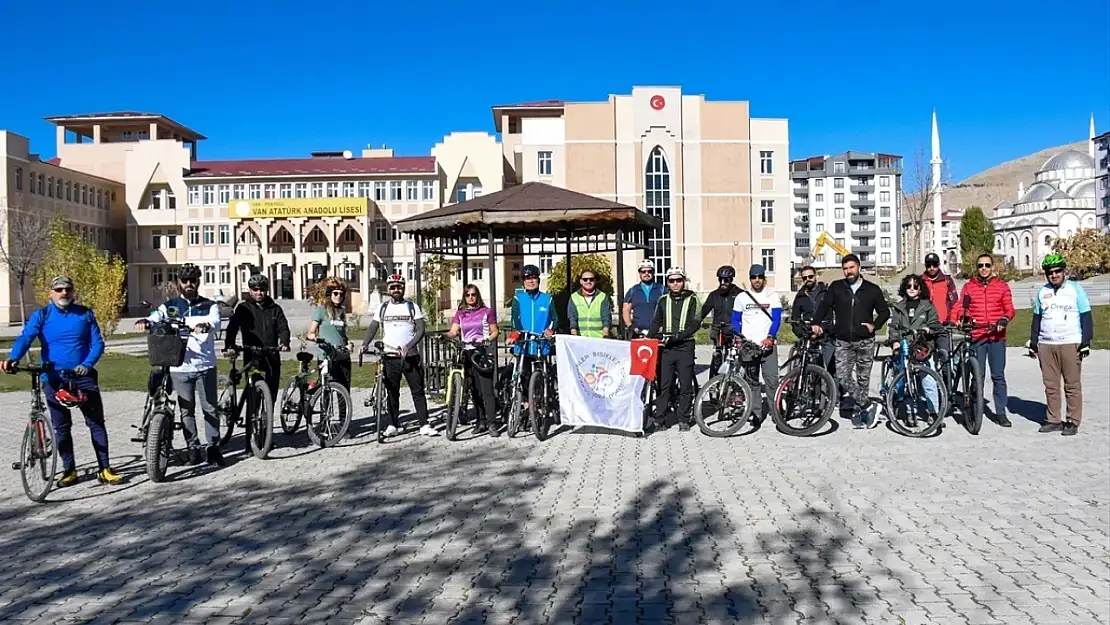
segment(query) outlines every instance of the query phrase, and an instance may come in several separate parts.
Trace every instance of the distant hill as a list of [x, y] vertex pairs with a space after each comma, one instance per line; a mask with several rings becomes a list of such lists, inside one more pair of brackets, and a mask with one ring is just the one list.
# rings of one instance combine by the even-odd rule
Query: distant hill
[[1017, 199], [1018, 183], [1022, 182], [1027, 190], [1032, 183], [1036, 172], [1053, 155], [1069, 149], [1087, 153], [1089, 142], [1081, 141], [1072, 144], [1046, 149], [996, 166], [975, 175], [959, 183], [950, 185], [944, 190], [943, 205], [946, 210], [963, 210], [971, 206], [981, 206], [988, 218], [993, 216], [993, 207], [1004, 199], [1014, 203]]

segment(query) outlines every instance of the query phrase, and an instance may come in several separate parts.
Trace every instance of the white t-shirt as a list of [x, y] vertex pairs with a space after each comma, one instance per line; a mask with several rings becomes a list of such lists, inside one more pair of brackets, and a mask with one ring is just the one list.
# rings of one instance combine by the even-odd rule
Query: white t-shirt
[[[414, 302], [405, 301], [398, 304], [391, 302], [386, 304], [380, 321], [383, 331], [383, 343], [386, 352], [395, 352], [401, 348], [407, 346], [415, 336], [415, 321], [426, 318], [419, 305]], [[410, 305], [415, 313], [415, 316], [410, 316]]]
[[757, 343], [761, 342], [769, 336], [772, 323], [771, 316], [777, 315], [773, 309], [780, 309], [779, 315], [781, 315], [781, 301], [775, 291], [765, 287], [762, 292], [747, 291], [751, 296], [745, 293], [741, 293], [736, 296], [734, 302], [734, 312], [741, 312], [741, 334], [747, 339]]

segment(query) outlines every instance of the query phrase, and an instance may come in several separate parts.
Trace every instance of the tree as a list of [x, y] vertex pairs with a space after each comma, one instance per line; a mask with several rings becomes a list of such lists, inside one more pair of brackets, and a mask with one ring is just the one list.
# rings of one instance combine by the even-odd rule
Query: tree
[[902, 223], [909, 226], [912, 234], [909, 241], [910, 261], [907, 265], [910, 270], [916, 272], [917, 266], [923, 261], [924, 253], [922, 249], [922, 234], [927, 222], [932, 222], [932, 204], [937, 193], [942, 190], [948, 178], [942, 169], [940, 181], [932, 181], [931, 165], [925, 154], [924, 146], [920, 146], [916, 152], [914, 165], [909, 173], [909, 181], [914, 189], [912, 193], [906, 193], [904, 185], [902, 191]]
[[37, 274], [35, 283], [36, 291], [44, 297], [48, 291], [50, 283], [55, 276], [68, 276], [75, 282], [76, 300], [92, 309], [105, 336], [113, 334], [118, 324], [125, 301], [124, 283], [127, 271], [125, 263], [121, 257], [99, 249], [95, 245], [83, 239], [64, 217], [56, 215], [51, 224], [48, 248]]
[[1057, 238], [1052, 245], [1052, 249], [1065, 257], [1069, 270], [1081, 277], [1102, 273], [1110, 270], [1110, 234], [1105, 234], [1097, 229], [1079, 229], [1073, 236]]
[[6, 204], [0, 207], [0, 265], [7, 269], [18, 285], [19, 309], [19, 319], [21, 324], [25, 322], [26, 314], [25, 292], [28, 281], [33, 279], [42, 263], [49, 247], [51, 231], [51, 217], [44, 213], [24, 209], [21, 193], [10, 206]]
[[976, 271], [976, 258], [979, 254], [988, 253], [993, 253], [994, 243], [994, 228], [992, 223], [988, 220], [980, 207], [972, 206], [965, 211], [960, 227], [960, 247], [962, 263], [961, 272], [966, 276], [974, 276]]
[[422, 263], [421, 270], [422, 291], [420, 299], [422, 308], [426, 311], [434, 311], [434, 318], [438, 326], [442, 319], [440, 305], [443, 292], [451, 288], [453, 277], [457, 270], [459, 263], [445, 259], [443, 255], [437, 254], [431, 256]]
[[[596, 289], [606, 293], [611, 297], [613, 296], [613, 274], [611, 264], [607, 256], [600, 254], [583, 254], [571, 256], [571, 276], [576, 279], [583, 271], [592, 271], [597, 277]], [[552, 295], [554, 304], [559, 312], [559, 317], [565, 324], [567, 320], [566, 310], [571, 295], [567, 291], [567, 267], [565, 258], [555, 264], [547, 277], [546, 286], [547, 292]]]

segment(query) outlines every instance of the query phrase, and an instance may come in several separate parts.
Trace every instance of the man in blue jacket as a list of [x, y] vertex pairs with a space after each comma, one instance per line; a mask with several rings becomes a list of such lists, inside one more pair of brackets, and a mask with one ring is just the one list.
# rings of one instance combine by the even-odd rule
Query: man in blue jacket
[[[42, 375], [44, 394], [51, 414], [56, 447], [63, 460], [63, 474], [56, 484], [60, 489], [76, 484], [78, 480], [71, 432], [72, 422], [70, 407], [79, 407], [89, 428], [99, 468], [97, 478], [103, 484], [120, 484], [123, 478], [110, 468], [107, 434], [97, 372], [94, 367], [104, 353], [104, 342], [93, 310], [74, 302], [74, 283], [69, 277], [59, 276], [51, 281], [50, 303], [32, 314], [11, 349], [8, 360], [0, 362], [0, 369], [8, 371], [26, 355], [33, 341], [37, 338], [41, 347], [40, 362], [52, 364], [54, 371]], [[70, 370], [74, 373], [63, 380], [60, 371]]]

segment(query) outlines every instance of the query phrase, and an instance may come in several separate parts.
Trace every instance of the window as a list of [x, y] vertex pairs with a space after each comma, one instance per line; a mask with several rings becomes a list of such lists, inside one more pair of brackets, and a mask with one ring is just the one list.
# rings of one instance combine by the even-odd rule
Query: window
[[834, 226], [834, 232], [837, 234], [842, 234], [845, 230], [845, 224], [841, 222], [842, 223], [835, 223]]
[[214, 283], [216, 280], [216, 270], [215, 266], [210, 265], [206, 265], [203, 270], [205, 283]]
[[549, 275], [553, 269], [554, 264], [553, 253], [541, 253], [539, 256], [539, 267], [542, 275]]
[[203, 244], [207, 246], [215, 244], [215, 227], [212, 225], [203, 225]]
[[813, 180], [813, 182], [814, 186], [818, 188], [823, 188], [824, 186], [824, 179], [820, 178]]
[[761, 259], [767, 273], [772, 274], [775, 272], [775, 252], [773, 249], [765, 248], [761, 252]]
[[879, 187], [890, 187], [890, 178], [887, 176], [879, 176]]
[[192, 225], [187, 227], [187, 244], [190, 246], [196, 246], [200, 245], [200, 231], [199, 226], [194, 226]]
[[815, 225], [814, 233], [818, 233], [823, 232], [825, 229], [824, 222], [820, 222]]
[[308, 197], [308, 187], [307, 183], [296, 183], [294, 187], [294, 197], [299, 199], [303, 199]]
[[[167, 208], [174, 211], [177, 207], [176, 197], [171, 189], [167, 189], [166, 194]], [[104, 193], [103, 203], [105, 209], [109, 208], [110, 201], [109, 198], [109, 194], [106, 190]]]
[[859, 192], [858, 195], [858, 200], [863, 201], [869, 201], [870, 199], [869, 193], [865, 192]]
[[406, 193], [407, 201], [413, 202], [419, 200], [419, 185], [418, 181], [406, 181]]
[[401, 235], [399, 231], [396, 227], [392, 227], [392, 240], [395, 241], [400, 239]]
[[349, 262], [342, 265], [342, 275], [344, 280], [350, 283], [358, 282], [358, 271], [359, 267], [355, 264]]
[[411, 281], [415, 280], [415, 271], [413, 262], [405, 262], [406, 268], [407, 280]]
[[152, 268], [151, 273], [152, 282], [152, 286], [156, 287], [163, 283], [163, 273], [161, 268]]
[[387, 196], [386, 193], [386, 182], [374, 182], [374, 200], [380, 202], [385, 201]]
[[[17, 190], [23, 190], [23, 171], [21, 167], [15, 167], [15, 186]], [[67, 181], [66, 185], [68, 190], [69, 181]]]
[[357, 196], [360, 197], [366, 198], [370, 197], [371, 183], [369, 182], [358, 182], [358, 192]]
[[435, 197], [435, 185], [434, 181], [426, 180], [422, 182], [423, 201], [434, 201]]
[[833, 180], [834, 184], [833, 187], [836, 189], [843, 189], [844, 187], [844, 179], [842, 178], [836, 178]]
[[839, 220], [843, 220], [845, 215], [845, 208], [834, 208], [834, 218]]
[[218, 186], [218, 201], [219, 205], [223, 206], [228, 204], [230, 200], [230, 186], [225, 184]]
[[388, 227], [387, 222], [383, 221], [375, 221], [375, 240], [380, 242], [387, 240], [387, 233]]
[[891, 253], [885, 252], [880, 254], [881, 263], [888, 266], [891, 262]]
[[891, 237], [880, 237], [880, 248], [891, 248]]
[[845, 173], [845, 162], [834, 162], [833, 172], [840, 174]]
[[248, 187], [249, 199], [261, 199], [262, 195], [262, 188], [261, 184], [249, 184]]
[[224, 285], [231, 284], [231, 269], [230, 265], [221, 265], [220, 270], [219, 283]]
[[230, 245], [231, 241], [231, 237], [230, 226], [226, 224], [219, 225], [219, 245]]
[[[81, 185], [81, 192], [82, 190], [81, 199], [81, 203], [85, 205], [89, 205], [89, 198], [88, 193], [89, 189], [87, 185]], [[40, 173], [39, 180], [40, 192], [41, 194], [42, 178]]]
[[763, 175], [773, 175], [773, 151], [760, 151], [760, 173]]
[[245, 188], [245, 184], [234, 184], [232, 187], [232, 199], [237, 200], [241, 200], [246, 197]]
[[650, 152], [645, 172], [645, 211], [662, 221], [661, 227], [647, 234], [648, 256], [653, 260], [656, 266], [656, 279], [661, 280], [672, 263], [671, 220], [671, 194], [669, 168], [662, 148], [657, 146]]
[[215, 185], [203, 185], [203, 204], [207, 206], [215, 203]]
[[402, 201], [402, 187], [400, 181], [392, 181], [389, 183], [390, 191], [390, 201]]
[[824, 202], [824, 194], [820, 193], [816, 194], [815, 195], [815, 202]]
[[46, 190], [48, 197], [54, 197], [54, 180], [53, 176], [49, 176], [47, 180]]
[[761, 216], [761, 221], [765, 224], [774, 224], [774, 200], [760, 200]]
[[188, 205], [193, 206], [200, 205], [201, 201], [201, 194], [199, 186], [192, 186], [188, 188]]
[[158, 210], [162, 208], [162, 194], [161, 190], [152, 190], [150, 193], [150, 200], [148, 205], [150, 209], [154, 210]]
[[327, 241], [322, 231], [317, 227], [312, 229], [310, 236], [311, 242], [314, 244], [326, 244]]
[[891, 224], [888, 222], [881, 222], [880, 225], [880, 232], [887, 233], [891, 232]]
[[[63, 183], [62, 179], [60, 177], [55, 180], [55, 197], [62, 200], [63, 195], [62, 193]], [[1105, 188], [1105, 178], [1102, 182]]]
[[880, 207], [880, 217], [889, 218], [890, 216], [891, 209], [887, 206], [882, 206], [884, 207]]
[[323, 183], [316, 182], [311, 184], [311, 198], [318, 198], [323, 197]]
[[879, 196], [879, 201], [884, 202], [890, 202], [890, 191], [880, 191]]
[[[44, 174], [39, 173], [37, 176], [37, 193], [41, 195], [45, 194], [44, 184], [45, 180]], [[84, 203], [87, 204], [87, 196]]]
[[480, 263], [472, 263], [471, 266], [471, 281], [479, 281], [484, 279], [484, 264]]
[[267, 199], [273, 199], [277, 197], [277, 185], [273, 183], [264, 184], [264, 190], [263, 197]]
[[288, 199], [292, 198], [293, 194], [293, 188], [291, 183], [281, 183], [279, 186], [279, 197], [283, 199]]
[[151, 241], [152, 249], [161, 249], [162, 245], [162, 230], [151, 230]]
[[834, 196], [834, 203], [838, 203], [840, 204], [844, 203], [845, 195], [844, 193], [835, 193]]
[[459, 183], [456, 188], [456, 203], [466, 202], [467, 198], [467, 185], [464, 183]]
[[67, 180], [64, 184], [65, 194], [65, 199], [68, 201], [72, 201], [72, 188], [71, 182]]
[[552, 176], [552, 151], [539, 151], [537, 155], [537, 165], [538, 175], [543, 176]]
[[352, 227], [348, 227], [343, 230], [343, 242], [345, 243], [358, 244], [358, 234]]
[[339, 197], [339, 182], [328, 182], [326, 186], [327, 191], [326, 193], [327, 197], [332, 198]]
[[343, 192], [343, 196], [348, 198], [356, 196], [356, 186], [354, 182], [343, 182], [342, 185]]

